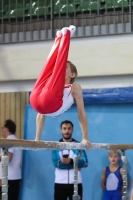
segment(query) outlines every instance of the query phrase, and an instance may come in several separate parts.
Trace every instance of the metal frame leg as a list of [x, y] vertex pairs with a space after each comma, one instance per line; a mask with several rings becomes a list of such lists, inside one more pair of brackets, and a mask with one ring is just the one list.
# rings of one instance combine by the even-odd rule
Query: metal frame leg
[[8, 155], [8, 149], [3, 149], [2, 152], [2, 200], [8, 200], [8, 164], [9, 160]]
[[127, 195], [127, 159], [125, 155], [125, 150], [121, 150], [122, 152], [121, 161], [122, 159], [123, 165], [123, 191], [124, 189], [123, 193], [122, 200], [129, 200], [129, 197]]
[[82, 155], [82, 151], [80, 149], [79, 154], [76, 158], [75, 156], [74, 163], [74, 191], [73, 200], [80, 200], [80, 198], [78, 194], [78, 160], [81, 156]]

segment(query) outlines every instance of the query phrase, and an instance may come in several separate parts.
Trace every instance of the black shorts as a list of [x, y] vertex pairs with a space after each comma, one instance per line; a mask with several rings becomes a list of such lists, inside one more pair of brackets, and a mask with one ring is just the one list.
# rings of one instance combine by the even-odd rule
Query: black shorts
[[[54, 200], [67, 200], [68, 197], [70, 199], [68, 200], [72, 200], [73, 198], [74, 192], [74, 188], [73, 184], [67, 185], [69, 184], [64, 185], [66, 184], [55, 184], [54, 191]], [[82, 200], [82, 195], [83, 197], [82, 190], [83, 192], [82, 184], [78, 184], [78, 195], [80, 196], [80, 200]]]

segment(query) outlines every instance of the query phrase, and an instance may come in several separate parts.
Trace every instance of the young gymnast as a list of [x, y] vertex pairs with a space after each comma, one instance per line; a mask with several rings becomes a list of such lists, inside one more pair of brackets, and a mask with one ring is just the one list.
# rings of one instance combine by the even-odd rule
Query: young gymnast
[[76, 103], [78, 112], [78, 116], [82, 132], [82, 141], [88, 148], [90, 143], [88, 139], [88, 123], [84, 107], [83, 99], [82, 94], [82, 90], [79, 84], [73, 84], [77, 75], [77, 70], [73, 63], [69, 61], [67, 61], [69, 49], [70, 39], [75, 31], [76, 27], [71, 25], [69, 28], [65, 27], [61, 31], [57, 31], [55, 41], [53, 46], [48, 57], [40, 75], [37, 80], [35, 84], [32, 92], [30, 96], [30, 102], [32, 106], [38, 113], [36, 119], [36, 140], [40, 140], [40, 136], [41, 136], [44, 125], [45, 120], [45, 116], [58, 117], [64, 112], [69, 109], [74, 102]]
[[120, 156], [118, 151], [114, 150], [110, 150], [109, 154], [109, 158], [110, 164], [108, 167], [104, 168], [102, 173], [101, 184], [102, 188], [104, 191], [104, 195], [103, 200], [122, 200], [122, 194], [123, 176], [123, 170], [118, 164], [119, 159], [120, 161]]

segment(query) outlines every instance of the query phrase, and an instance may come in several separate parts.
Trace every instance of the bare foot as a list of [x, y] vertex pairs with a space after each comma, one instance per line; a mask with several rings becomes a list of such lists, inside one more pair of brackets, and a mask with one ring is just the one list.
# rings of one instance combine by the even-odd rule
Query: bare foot
[[81, 143], [85, 144], [87, 149], [89, 149], [89, 148], [91, 145], [90, 141], [87, 139], [82, 139]]

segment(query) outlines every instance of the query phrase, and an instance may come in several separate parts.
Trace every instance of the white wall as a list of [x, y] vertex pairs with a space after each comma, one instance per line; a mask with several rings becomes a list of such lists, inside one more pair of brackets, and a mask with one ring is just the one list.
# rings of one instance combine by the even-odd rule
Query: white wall
[[[80, 84], [83, 90], [84, 89], [94, 89], [107, 88], [111, 88], [128, 87], [133, 87], [133, 75], [122, 75], [120, 76], [106, 76], [88, 77], [81, 77], [76, 79], [76, 82]], [[0, 93], [11, 92], [15, 92], [32, 91], [32, 89], [36, 80], [34, 79], [35, 80], [10, 81], [6, 81], [0, 82]]]
[[[113, 36], [84, 38], [72, 39], [70, 49], [69, 55], [69, 59], [78, 67], [79, 77], [90, 76], [88, 77], [97, 76], [120, 75], [124, 75], [133, 74], [133, 35], [122, 35], [120, 36]], [[43, 42], [26, 43], [18, 44], [8, 44], [0, 46], [0, 81], [15, 80], [32, 80], [37, 78], [41, 70], [54, 41], [45, 41]]]

